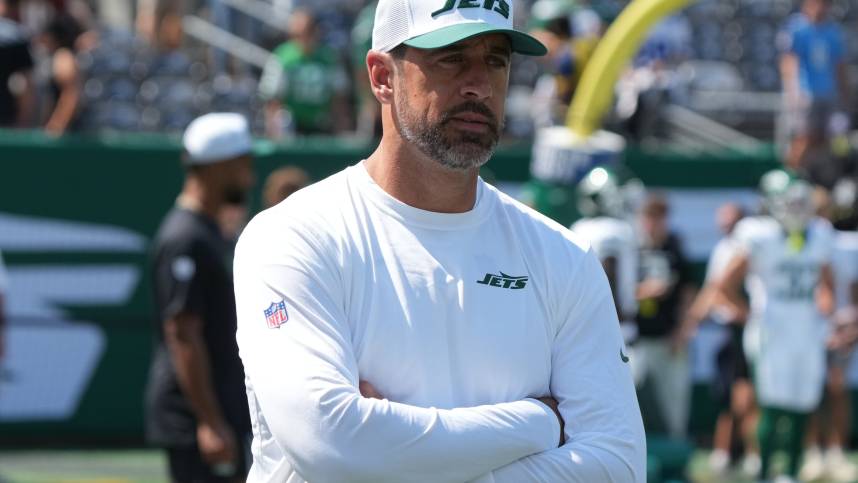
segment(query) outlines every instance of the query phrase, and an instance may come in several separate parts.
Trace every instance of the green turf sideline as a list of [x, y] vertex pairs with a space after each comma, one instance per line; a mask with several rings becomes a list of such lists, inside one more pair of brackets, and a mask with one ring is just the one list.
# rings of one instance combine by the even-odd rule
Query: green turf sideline
[[50, 451], [0, 451], [0, 482], [7, 483], [164, 483], [168, 481], [164, 456], [158, 450], [125, 450], [107, 451], [54, 450]]

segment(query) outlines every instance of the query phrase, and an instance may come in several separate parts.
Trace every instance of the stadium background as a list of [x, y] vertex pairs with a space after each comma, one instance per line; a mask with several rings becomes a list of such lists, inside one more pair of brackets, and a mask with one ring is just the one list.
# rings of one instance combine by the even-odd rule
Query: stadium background
[[[257, 54], [241, 53], [223, 73], [214, 70], [209, 42], [218, 42], [204, 11], [190, 6], [184, 14], [185, 37], [181, 47], [166, 57], [153, 56], [129, 30], [92, 24], [102, 34], [98, 47], [78, 55], [82, 76], [83, 98], [77, 130], [56, 138], [37, 129], [0, 131], [0, 247], [10, 272], [7, 354], [0, 371], [0, 446], [9, 449], [139, 447], [142, 442], [142, 391], [148, 366], [153, 320], [146, 266], [148, 244], [163, 215], [173, 203], [181, 182], [179, 133], [194, 116], [212, 110], [232, 110], [247, 114], [261, 138], [265, 130], [261, 102], [255, 92], [261, 67]], [[701, 275], [704, 262], [718, 235], [713, 222], [714, 208], [726, 199], [756, 205], [753, 190], [761, 174], [779, 164], [777, 117], [779, 84], [774, 38], [780, 25], [797, 4], [787, 0], [703, 0], [684, 11], [694, 41], [686, 59], [677, 68], [684, 96], [670, 97], [672, 109], [658, 109], [659, 128], [632, 142], [622, 160], [649, 187], [667, 192], [674, 208], [671, 222], [684, 239]], [[483, 175], [514, 195], [530, 197], [542, 210], [567, 225], [575, 217], [573, 197], [568, 189], [531, 178], [529, 170], [533, 129], [511, 121], [509, 133]], [[374, 148], [373, 141], [351, 135], [302, 137], [262, 142], [256, 171], [260, 180], [282, 165], [299, 165], [317, 180], [359, 160]], [[697, 442], [706, 443], [715, 415], [705, 384], [711, 372], [703, 343], [695, 361], [696, 385], [690, 429]], [[349, 32], [363, 2], [342, 2], [320, 18], [326, 42], [343, 51], [349, 50]], [[235, 8], [235, 19], [245, 18], [261, 48], [270, 49], [282, 34], [277, 27]], [[832, 14], [854, 40], [858, 7], [849, 1], [833, 1]], [[512, 81], [519, 96], [533, 83], [539, 68], [522, 61]], [[613, 19], [627, 1], [592, 1], [606, 20]], [[703, 136], [684, 126], [689, 122], [714, 122], [723, 136]], [[851, 66], [858, 57], [858, 42], [847, 41]], [[247, 32], [243, 22], [234, 19], [237, 37]], [[527, 117], [513, 108], [512, 117]], [[259, 192], [250, 211], [258, 209]], [[518, 12], [528, 12], [529, 1]]]

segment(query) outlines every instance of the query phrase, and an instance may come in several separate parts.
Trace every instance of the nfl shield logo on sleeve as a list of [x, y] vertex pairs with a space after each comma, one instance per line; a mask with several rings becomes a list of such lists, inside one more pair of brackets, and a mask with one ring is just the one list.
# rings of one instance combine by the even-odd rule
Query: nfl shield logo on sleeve
[[269, 329], [278, 328], [288, 321], [288, 314], [286, 308], [285, 301], [273, 302], [264, 312]]

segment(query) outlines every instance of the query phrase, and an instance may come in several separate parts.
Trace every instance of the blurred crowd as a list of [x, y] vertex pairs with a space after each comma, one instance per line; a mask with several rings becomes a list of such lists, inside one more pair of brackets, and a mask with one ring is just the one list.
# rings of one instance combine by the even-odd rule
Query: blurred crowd
[[[181, 132], [194, 117], [211, 111], [234, 111], [249, 117], [254, 134], [280, 139], [298, 135], [329, 134], [371, 137], [378, 134], [378, 108], [367, 87], [363, 58], [370, 45], [375, 3], [364, 0], [328, 0], [320, 3], [297, 0], [260, 0], [249, 2], [230, 0], [149, 0], [113, 2], [105, 0], [1, 0], [0, 5], [0, 57], [0, 127], [40, 127], [55, 135], [70, 132]], [[796, 129], [796, 121], [776, 122], [775, 112], [801, 111], [795, 102], [783, 106], [761, 93], [777, 94], [782, 88], [787, 99], [806, 84], [791, 82], [789, 67], [778, 66], [780, 56], [791, 51], [782, 39], [784, 33], [796, 28], [795, 17], [802, 0], [702, 0], [657, 24], [617, 84], [615, 109], [606, 117], [608, 127], [635, 140], [660, 139], [688, 144], [702, 131], [689, 128], [680, 106], [759, 139], [770, 140], [780, 131]], [[530, 139], [540, 127], [562, 123], [582, 72], [605, 30], [629, 2], [625, 0], [518, 0], [516, 21], [549, 47], [549, 55], [541, 59], [517, 58], [511, 77], [505, 131], [507, 138]], [[837, 59], [848, 60], [857, 57], [851, 38], [858, 7], [846, 0], [829, 0], [824, 16], [845, 29], [830, 38], [838, 38]], [[841, 134], [850, 129], [851, 109], [844, 95], [826, 109], [840, 114], [830, 129]], [[845, 68], [837, 75], [840, 92], [851, 84]], [[787, 156], [792, 162], [805, 148], [793, 144]], [[723, 146], [731, 142], [708, 132], [704, 139], [718, 138]], [[812, 90], [829, 88], [813, 81]], [[818, 102], [812, 114], [819, 117]]]
[[[373, 136], [378, 134], [378, 109], [368, 90], [363, 58], [370, 45], [375, 3], [361, 0], [331, 0], [324, 2], [277, 0], [246, 2], [223, 0], [149, 0], [118, 2], [94, 0], [1, 0], [0, 7], [3, 70], [0, 74], [0, 127], [42, 128], [54, 136], [69, 132], [181, 132], [194, 117], [210, 111], [237, 111], [250, 119], [254, 133], [275, 139], [312, 134]], [[518, 11], [535, 13], [519, 17], [518, 22], [529, 24], [556, 54], [544, 63], [528, 60], [519, 61], [513, 76], [507, 132], [510, 136], [529, 137], [536, 125], [558, 119], [564, 107], [553, 102], [568, 103], [583, 66], [608, 20], [617, 14], [625, 2], [601, 0], [599, 14], [584, 3], [567, 0], [524, 1]], [[546, 81], [534, 95], [539, 76], [556, 68], [559, 75], [556, 88]], [[529, 101], [535, 94], [551, 104], [548, 115]]]

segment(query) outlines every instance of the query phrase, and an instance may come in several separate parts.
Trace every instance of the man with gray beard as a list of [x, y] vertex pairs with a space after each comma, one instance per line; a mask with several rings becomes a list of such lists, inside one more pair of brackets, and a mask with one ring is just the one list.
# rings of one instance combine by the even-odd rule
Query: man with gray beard
[[506, 0], [379, 0], [371, 50], [365, 57], [370, 86], [381, 106], [383, 134], [379, 147], [369, 158], [299, 192], [253, 218], [237, 244], [234, 270], [238, 323], [237, 336], [254, 430], [253, 463], [248, 481], [323, 482], [521, 482], [534, 481], [645, 482], [645, 443], [641, 418], [610, 288], [598, 258], [585, 241], [481, 181], [478, 169], [490, 159], [501, 132], [512, 52], [541, 56], [546, 50], [538, 41], [513, 29], [513, 3]]

